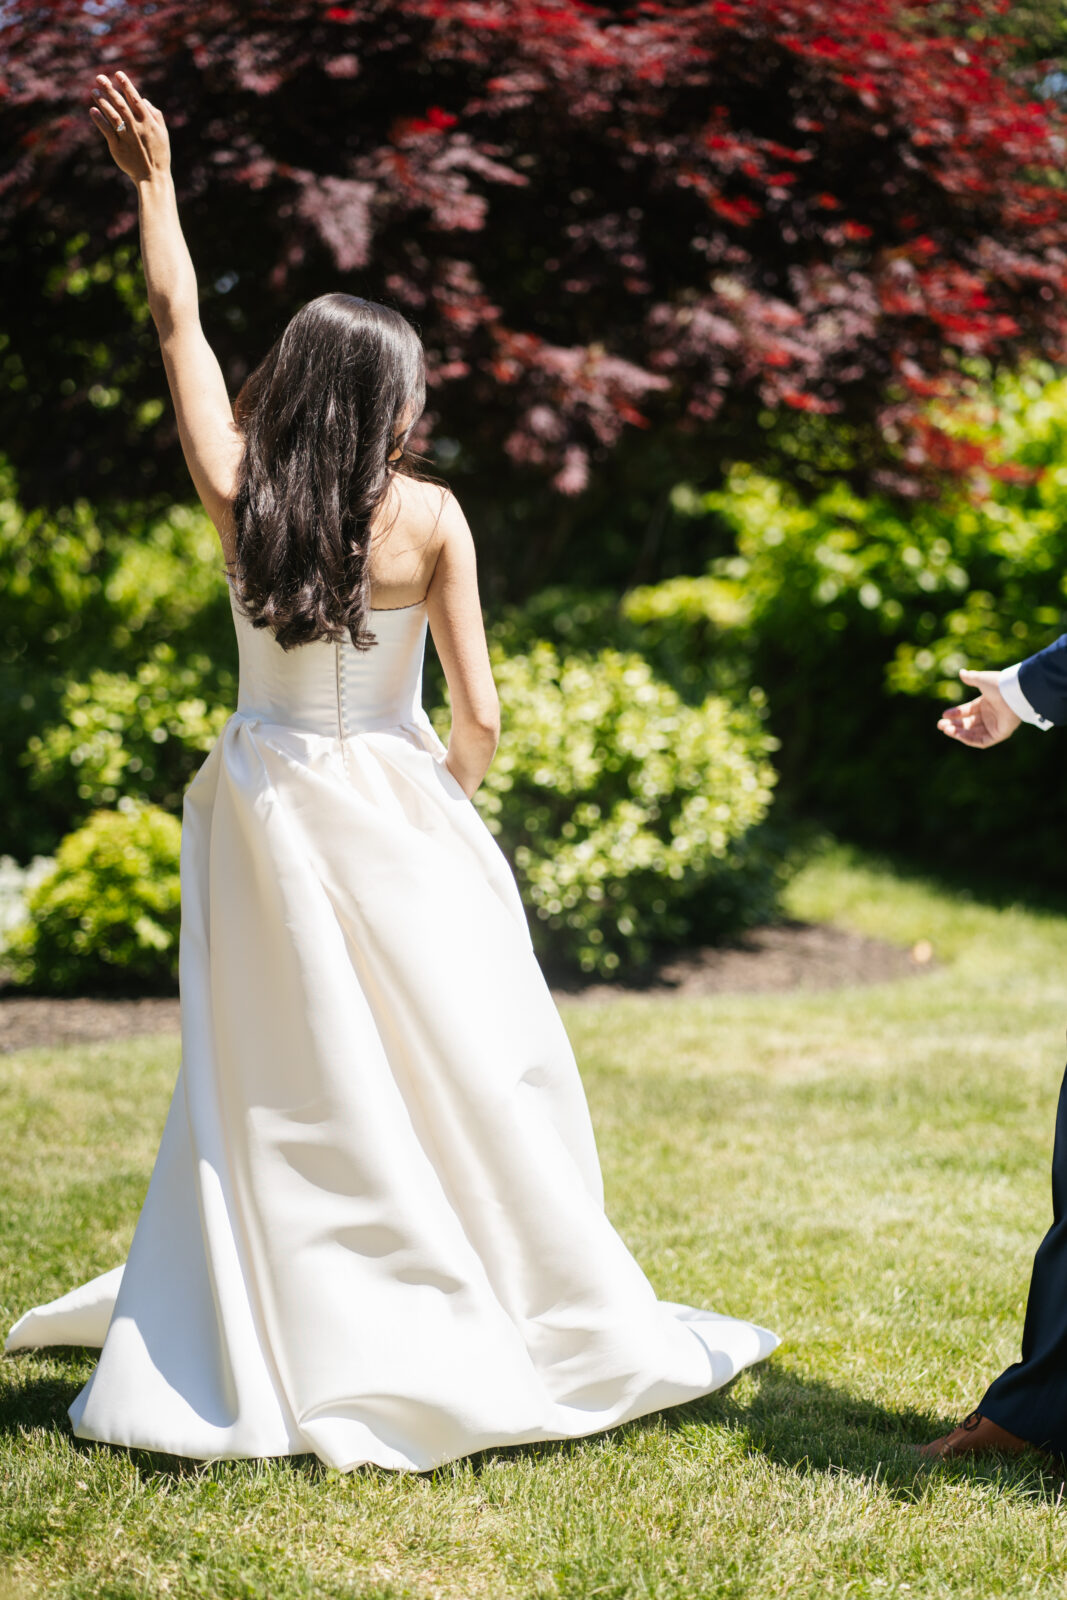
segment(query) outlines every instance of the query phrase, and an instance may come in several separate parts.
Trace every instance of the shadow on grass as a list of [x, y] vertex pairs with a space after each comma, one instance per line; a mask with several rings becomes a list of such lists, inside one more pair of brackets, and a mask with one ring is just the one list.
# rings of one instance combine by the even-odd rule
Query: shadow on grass
[[77, 1366], [80, 1370], [76, 1377], [64, 1371], [34, 1372], [19, 1371], [24, 1361], [21, 1353], [5, 1358], [3, 1376], [6, 1381], [0, 1391], [0, 1436], [10, 1436], [25, 1430], [53, 1430], [69, 1433], [68, 1407], [84, 1383], [84, 1360], [91, 1352], [71, 1349], [60, 1352], [48, 1351], [48, 1368], [67, 1368]]
[[[738, 1435], [748, 1454], [756, 1454], [799, 1474], [849, 1475], [877, 1480], [893, 1496], [907, 1502], [919, 1501], [939, 1479], [982, 1481], [1053, 1504], [1067, 1497], [1063, 1464], [1055, 1467], [1033, 1454], [1016, 1460], [990, 1454], [945, 1465], [928, 1465], [915, 1456], [915, 1446], [947, 1430], [952, 1420], [905, 1408], [892, 1410], [821, 1381], [771, 1365], [759, 1370], [757, 1391], [743, 1402], [736, 1397], [736, 1382], [695, 1402], [651, 1414], [594, 1435], [488, 1449], [425, 1474], [432, 1479], [467, 1470], [477, 1477], [506, 1460], [539, 1461], [579, 1455], [592, 1444], [658, 1431], [674, 1432], [704, 1426]], [[68, 1437], [74, 1449], [87, 1453], [111, 1448], [136, 1464], [142, 1477], [179, 1480], [270, 1469], [297, 1474], [312, 1481], [325, 1478], [331, 1470], [312, 1453], [254, 1460], [205, 1462], [158, 1452], [112, 1447], [72, 1438], [67, 1409], [85, 1380], [86, 1362], [96, 1355], [91, 1350], [52, 1348], [46, 1358], [51, 1372], [14, 1374], [0, 1396], [0, 1438], [28, 1430], [44, 1430]], [[352, 1476], [392, 1477], [390, 1470], [367, 1465], [353, 1470]]]
[[[878, 1481], [894, 1497], [910, 1503], [921, 1499], [940, 1479], [981, 1481], [1054, 1504], [1067, 1496], [1063, 1468], [1054, 1469], [1035, 1454], [1017, 1460], [991, 1455], [945, 1465], [929, 1465], [915, 1455], [915, 1447], [947, 1431], [954, 1421], [906, 1408], [891, 1410], [819, 1380], [804, 1377], [772, 1365], [760, 1369], [756, 1394], [740, 1402], [736, 1382], [700, 1400], [637, 1419], [591, 1439], [622, 1438], [649, 1431], [675, 1432], [701, 1426], [728, 1431], [742, 1438], [747, 1454], [757, 1454], [800, 1474], [850, 1475]], [[476, 1474], [505, 1458], [548, 1458], [580, 1452], [590, 1439], [550, 1441], [484, 1452], [469, 1459]]]
[[821, 851], [844, 852], [858, 869], [882, 870], [900, 881], [949, 895], [983, 908], [1000, 911], [1016, 907], [1033, 912], [1067, 917], [1067, 885], [1016, 871], [1000, 871], [994, 862], [985, 861], [977, 868], [973, 859], [955, 862], [933, 855], [881, 848], [815, 829], [805, 837], [809, 860], [816, 860]]
[[734, 1384], [687, 1409], [700, 1421], [728, 1428], [742, 1436], [748, 1449], [798, 1473], [843, 1474], [877, 1480], [895, 1497], [910, 1502], [921, 1498], [940, 1480], [984, 1481], [1051, 1502], [1059, 1501], [1065, 1490], [1063, 1464], [1053, 1465], [1034, 1453], [1016, 1459], [990, 1454], [944, 1463], [928, 1463], [915, 1455], [916, 1447], [948, 1431], [959, 1420], [903, 1407], [893, 1410], [812, 1377], [802, 1376], [772, 1364], [760, 1372], [757, 1392], [743, 1404], [734, 1399]]

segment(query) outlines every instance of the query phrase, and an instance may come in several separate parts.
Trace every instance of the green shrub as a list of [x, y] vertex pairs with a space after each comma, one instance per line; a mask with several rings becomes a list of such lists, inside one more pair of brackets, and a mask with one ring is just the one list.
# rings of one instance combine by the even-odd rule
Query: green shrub
[[489, 619], [487, 630], [492, 644], [504, 655], [521, 655], [544, 640], [566, 654], [587, 653], [610, 647], [625, 648], [625, 642], [620, 639], [620, 595], [614, 592], [556, 585], [537, 592], [522, 604], [507, 607]]
[[233, 673], [199, 654], [179, 662], [172, 646], [159, 644], [134, 675], [97, 671], [87, 681], [68, 684], [59, 709], [62, 720], [30, 739], [26, 755], [34, 787], [59, 797], [72, 817], [90, 808], [114, 805], [120, 798], [153, 803], [173, 812], [180, 812], [183, 792], [216, 739], [236, 702], [236, 682]]
[[[723, 490], [697, 498], [695, 505], [732, 529], [737, 551], [696, 582], [722, 602], [733, 591], [740, 601], [732, 625], [710, 631], [669, 604], [673, 585], [660, 585], [675, 661], [709, 679], [727, 663], [767, 690], [784, 800], [846, 835], [870, 843], [972, 863], [976, 852], [1007, 872], [1067, 884], [1060, 797], [1063, 744], [1024, 730], [991, 759], [953, 745], [935, 730], [940, 708], [963, 695], [956, 674], [961, 665], [998, 668], [1040, 649], [1067, 626], [1067, 381], [1039, 373], [1000, 382], [998, 436], [1006, 467], [974, 501], [957, 492], [910, 506], [876, 497], [861, 499], [841, 483], [810, 502], [748, 467], [737, 467]], [[960, 431], [988, 429], [987, 419], [960, 420]]]
[[[755, 710], [711, 697], [698, 707], [686, 705], [638, 656], [609, 651], [563, 657], [545, 641], [520, 656], [506, 656], [496, 647], [493, 661], [505, 718], [500, 747], [476, 803], [514, 865], [539, 949], [554, 960], [603, 974], [645, 961], [654, 946], [719, 935], [760, 920], [773, 909], [780, 859], [760, 829], [769, 808], [774, 775], [768, 756], [772, 745]], [[437, 718], [441, 733], [447, 732], [447, 710]]]
[[215, 530], [199, 507], [113, 509], [106, 517], [82, 503], [56, 512], [27, 511], [19, 505], [13, 473], [0, 458], [0, 811], [5, 821], [3, 847], [23, 863], [36, 853], [47, 852], [87, 814], [77, 781], [39, 781], [37, 762], [26, 759], [29, 743], [64, 718], [64, 700], [69, 708], [96, 673], [125, 675], [133, 660], [150, 667], [160, 646], [170, 644], [177, 662], [209, 659], [203, 690], [185, 690], [181, 698], [225, 696], [237, 661], [221, 555]]
[[728, 693], [741, 686], [742, 698], [748, 691], [747, 654], [737, 646], [736, 630], [749, 614], [743, 587], [733, 579], [715, 576], [679, 577], [621, 593], [556, 586], [536, 594], [523, 605], [510, 607], [489, 621], [489, 638], [506, 656], [524, 653], [543, 639], [566, 654], [611, 648], [640, 654], [688, 703], [701, 704], [711, 691]]
[[636, 588], [623, 595], [619, 607], [620, 623], [626, 630], [630, 646], [644, 656], [658, 674], [689, 702], [699, 702], [711, 691], [733, 697], [747, 697], [763, 710], [766, 702], [762, 690], [752, 683], [747, 650], [741, 641], [751, 608], [743, 584], [725, 575], [671, 578], [657, 585]]
[[179, 869], [181, 825], [176, 818], [152, 806], [132, 806], [122, 810], [96, 812], [87, 823], [62, 841], [52, 869], [27, 895], [28, 922], [13, 933], [7, 950], [17, 980], [39, 991], [62, 993], [156, 988], [176, 980], [180, 921]]

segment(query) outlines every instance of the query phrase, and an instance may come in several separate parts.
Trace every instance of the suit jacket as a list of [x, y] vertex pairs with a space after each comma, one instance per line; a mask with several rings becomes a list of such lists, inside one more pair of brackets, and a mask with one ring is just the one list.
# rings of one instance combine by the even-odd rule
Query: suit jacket
[[1027, 701], [1039, 717], [1052, 724], [1067, 724], [1067, 633], [1047, 647], [1019, 664], [1017, 678], [1019, 688]]

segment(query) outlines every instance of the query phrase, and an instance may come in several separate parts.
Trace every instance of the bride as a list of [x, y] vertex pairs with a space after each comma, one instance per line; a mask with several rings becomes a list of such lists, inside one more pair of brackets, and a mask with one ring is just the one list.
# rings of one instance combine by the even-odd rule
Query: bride
[[[660, 1301], [606, 1217], [596, 1147], [574, 1058], [533, 954], [511, 870], [470, 803], [497, 745], [498, 707], [484, 638], [470, 531], [453, 496], [403, 473], [405, 440], [424, 406], [423, 351], [413, 328], [394, 310], [342, 293], [303, 306], [232, 405], [199, 321], [195, 275], [179, 224], [163, 115], [122, 74], [97, 78], [92, 116], [118, 166], [137, 184], [146, 281], [188, 468], [222, 540], [241, 661], [238, 707], [186, 794], [182, 837], [181, 1070], [127, 1264], [20, 1318], [6, 1346], [99, 1345], [100, 1361], [70, 1410], [78, 1437], [208, 1459], [314, 1453], [331, 1466], [423, 1470], [488, 1447], [583, 1435], [711, 1392], [774, 1350], [776, 1336], [748, 1322]], [[427, 623], [445, 670], [454, 717], [446, 751], [419, 704]]]

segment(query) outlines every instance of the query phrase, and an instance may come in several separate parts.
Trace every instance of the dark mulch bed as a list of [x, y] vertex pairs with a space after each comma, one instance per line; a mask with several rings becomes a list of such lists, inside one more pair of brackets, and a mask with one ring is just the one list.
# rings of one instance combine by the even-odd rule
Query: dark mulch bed
[[932, 948], [925, 940], [910, 950], [828, 925], [788, 923], [755, 929], [734, 946], [702, 948], [678, 953], [621, 984], [589, 983], [564, 986], [558, 990], [578, 999], [602, 1001], [622, 992], [689, 996], [734, 992], [770, 992], [803, 989], [828, 989], [885, 982], [929, 972], [935, 967]]
[[[823, 989], [882, 982], [929, 972], [934, 965], [929, 945], [918, 945], [911, 951], [829, 926], [790, 923], [757, 929], [734, 947], [700, 949], [679, 953], [620, 983], [587, 982], [558, 985], [556, 992], [571, 999], [603, 1003], [623, 993], [694, 996], [703, 994]], [[17, 992], [0, 990], [0, 1053], [35, 1047], [179, 1031], [178, 998], [64, 998], [28, 997]]]
[[0, 1053], [35, 1047], [179, 1031], [178, 997], [128, 998], [60, 998], [24, 996], [10, 991], [0, 993]]

